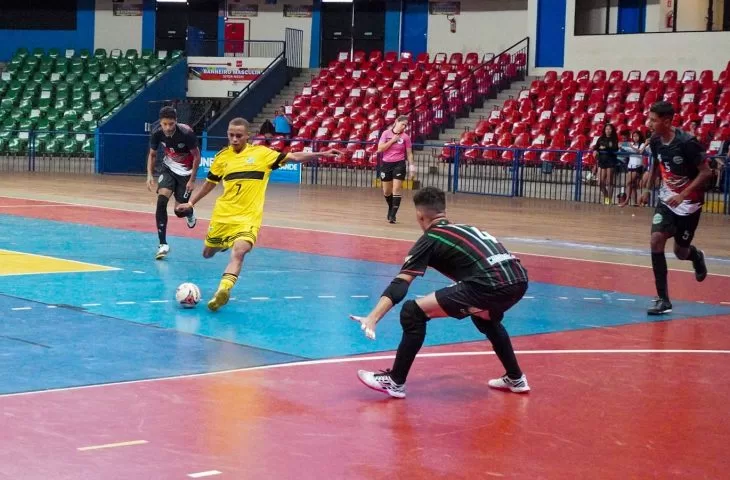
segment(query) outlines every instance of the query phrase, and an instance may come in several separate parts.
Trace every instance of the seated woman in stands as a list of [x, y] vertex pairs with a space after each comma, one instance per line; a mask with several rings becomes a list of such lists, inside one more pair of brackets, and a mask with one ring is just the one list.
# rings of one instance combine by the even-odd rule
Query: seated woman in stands
[[615, 129], [613, 125], [607, 123], [604, 127], [603, 133], [599, 138], [594, 147], [598, 154], [599, 187], [603, 195], [605, 204], [610, 205], [613, 193], [615, 172], [617, 165], [618, 137]]

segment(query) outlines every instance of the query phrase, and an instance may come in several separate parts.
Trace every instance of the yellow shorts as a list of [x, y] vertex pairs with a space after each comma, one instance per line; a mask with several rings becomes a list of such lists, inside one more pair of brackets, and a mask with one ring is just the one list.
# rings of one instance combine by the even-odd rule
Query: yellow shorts
[[231, 248], [236, 241], [242, 240], [246, 241], [252, 245], [255, 245], [260, 226], [258, 225], [221, 223], [217, 222], [211, 222], [208, 231], [205, 241], [206, 247], [225, 249]]

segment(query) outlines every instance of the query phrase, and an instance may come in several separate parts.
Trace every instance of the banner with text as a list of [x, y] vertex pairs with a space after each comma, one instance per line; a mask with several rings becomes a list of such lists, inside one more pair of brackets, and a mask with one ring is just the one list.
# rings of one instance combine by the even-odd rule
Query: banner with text
[[[297, 184], [301, 183], [301, 177], [302, 173], [301, 164], [297, 163], [288, 163], [278, 169], [273, 171], [270, 176], [270, 182], [279, 183], [292, 183]], [[201, 162], [197, 174], [197, 178], [200, 179], [206, 178], [215, 155], [218, 152], [212, 151], [201, 151]]]
[[274, 58], [248, 58], [226, 57], [198, 57], [190, 56], [188, 60], [188, 97], [234, 97], [247, 85], [259, 77], [265, 68], [273, 62]]

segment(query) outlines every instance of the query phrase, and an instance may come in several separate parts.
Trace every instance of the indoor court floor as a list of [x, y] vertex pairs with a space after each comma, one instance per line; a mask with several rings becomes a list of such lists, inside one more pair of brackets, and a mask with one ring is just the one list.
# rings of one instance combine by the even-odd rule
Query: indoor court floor
[[[365, 388], [356, 378], [357, 369], [389, 369], [401, 332], [396, 309], [379, 324], [376, 341], [367, 340], [348, 314], [366, 314], [395, 274], [419, 231], [408, 192], [395, 226], [385, 222], [386, 205], [378, 190], [270, 185], [260, 242], [248, 258], [229, 305], [213, 314], [204, 307], [227, 262], [227, 253], [207, 260], [200, 255], [215, 191], [198, 207], [199, 225], [191, 231], [171, 213], [169, 227], [170, 256], [156, 262], [155, 196], [147, 191], [142, 177], [88, 177], [5, 174], [0, 180], [0, 402], [2, 413], [0, 479], [173, 479], [177, 478], [288, 479], [462, 479], [493, 478], [566, 479], [727, 478], [730, 465], [730, 424], [726, 423], [730, 370], [730, 216], [705, 214], [694, 241], [705, 251], [710, 276], [697, 284], [689, 263], [675, 261], [668, 246], [673, 313], [660, 318], [645, 315], [655, 290], [647, 247], [652, 210], [460, 194], [448, 197], [451, 220], [478, 226], [496, 236], [526, 264], [531, 281], [526, 297], [504, 317], [532, 390], [527, 396], [490, 390], [485, 382], [504, 373], [489, 344], [470, 322], [450, 319], [430, 321], [426, 344], [410, 373], [407, 399], [399, 401]], [[187, 280], [200, 286], [204, 301], [195, 309], [183, 310], [174, 303], [174, 288]], [[451, 283], [433, 271], [411, 287], [410, 299]]]

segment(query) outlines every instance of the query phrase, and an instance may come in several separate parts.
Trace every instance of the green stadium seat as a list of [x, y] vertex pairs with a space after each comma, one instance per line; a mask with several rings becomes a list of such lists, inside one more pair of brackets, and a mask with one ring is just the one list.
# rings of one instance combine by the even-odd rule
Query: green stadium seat
[[128, 49], [125, 54], [125, 58], [132, 60], [133, 59], [137, 59], [139, 54], [138, 55], [138, 51], [135, 49]]
[[81, 152], [87, 155], [92, 156], [94, 155], [95, 151], [95, 147], [94, 138], [92, 137], [83, 141], [81, 148]]
[[29, 56], [29, 51], [28, 49], [24, 47], [21, 47], [17, 49], [15, 54], [14, 56], [22, 58]]
[[23, 118], [25, 119], [21, 119], [18, 128], [23, 131], [30, 131], [34, 129], [36, 125], [36, 121], [32, 119], [28, 118]]
[[79, 153], [79, 142], [75, 138], [69, 137], [63, 142], [61, 149], [63, 154], [70, 156]]
[[81, 49], [79, 53], [79, 58], [84, 59], [84, 60], [90, 58], [91, 54], [89, 50], [90, 49]]
[[102, 48], [97, 48], [94, 52], [94, 58], [101, 59], [106, 59], [107, 55], [107, 53], [106, 49]]
[[48, 57], [55, 59], [58, 59], [60, 56], [60, 50], [57, 48], [50, 48], [48, 52]]
[[51, 123], [48, 118], [40, 118], [36, 126], [36, 130], [40, 131], [41, 132], [46, 132], [43, 134], [47, 135], [53, 127]]
[[110, 58], [117, 59], [123, 58], [122, 57], [122, 50], [120, 49], [112, 49], [110, 53]]
[[7, 140], [3, 138], [0, 138], [0, 154], [3, 154], [7, 152]]
[[27, 132], [20, 132], [15, 136], [10, 138], [8, 142], [8, 153], [11, 155], [22, 155], [26, 153], [28, 141]]
[[43, 48], [35, 48], [33, 51], [33, 56], [40, 59], [41, 58], [45, 56], [45, 52]]

